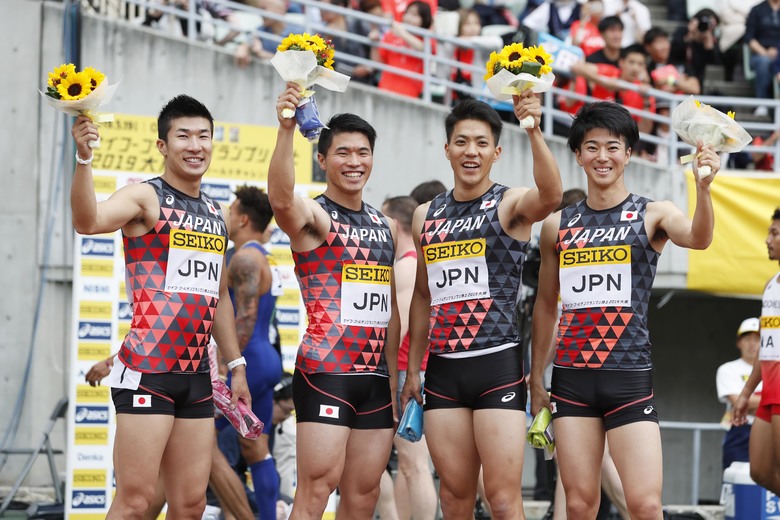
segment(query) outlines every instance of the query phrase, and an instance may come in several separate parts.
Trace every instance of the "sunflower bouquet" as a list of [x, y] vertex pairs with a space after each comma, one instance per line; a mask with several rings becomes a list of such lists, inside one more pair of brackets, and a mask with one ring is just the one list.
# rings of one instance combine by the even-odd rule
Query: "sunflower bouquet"
[[[486, 73], [484, 78], [489, 89], [495, 98], [501, 101], [506, 101], [528, 89], [536, 93], [540, 93], [550, 90], [555, 79], [551, 65], [554, 59], [540, 46], [525, 47], [519, 42], [507, 45], [499, 52], [492, 52], [486, 66]], [[521, 121], [522, 128], [533, 128], [534, 122], [530, 116]]]
[[[75, 64], [61, 64], [48, 74], [46, 92], [39, 91], [48, 104], [61, 111], [71, 116], [86, 115], [98, 123], [113, 121], [113, 114], [99, 114], [92, 111], [111, 100], [118, 84], [108, 85], [107, 77], [100, 71], [89, 66], [80, 71], [76, 71]], [[90, 148], [98, 148], [100, 144], [99, 140], [89, 142]]]
[[336, 72], [333, 67], [335, 50], [331, 41], [324, 39], [319, 35], [301, 34], [291, 34], [282, 40], [271, 62], [284, 81], [297, 83], [304, 88], [304, 95], [297, 109], [282, 112], [283, 117], [290, 118], [295, 116], [302, 135], [312, 142], [318, 141], [320, 133], [325, 126], [320, 120], [313, 92], [308, 88], [316, 84], [333, 91], [340, 92], [345, 91], [350, 78], [343, 74]]
[[[739, 152], [753, 140], [748, 133], [735, 119], [735, 113], [731, 111], [725, 114], [709, 105], [701, 103], [690, 96], [676, 107], [671, 114], [672, 128], [686, 144], [696, 147], [698, 140], [711, 146], [716, 152]], [[707, 165], [698, 169], [698, 178], [705, 178], [711, 174], [711, 170]], [[695, 153], [680, 157], [681, 164], [686, 164], [693, 161], [696, 157]]]

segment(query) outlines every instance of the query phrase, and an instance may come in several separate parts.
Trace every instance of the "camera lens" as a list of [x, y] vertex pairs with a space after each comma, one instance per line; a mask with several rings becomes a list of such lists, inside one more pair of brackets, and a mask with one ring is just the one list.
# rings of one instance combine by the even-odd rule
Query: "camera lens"
[[697, 29], [701, 32], [705, 32], [709, 30], [710, 26], [710, 20], [709, 16], [703, 16], [698, 19], [698, 24]]

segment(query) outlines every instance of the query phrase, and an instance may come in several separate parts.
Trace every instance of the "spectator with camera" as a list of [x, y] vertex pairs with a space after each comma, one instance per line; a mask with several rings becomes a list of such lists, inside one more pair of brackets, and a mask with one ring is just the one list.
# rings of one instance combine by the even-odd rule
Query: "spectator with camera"
[[715, 32], [720, 22], [720, 18], [712, 9], [704, 8], [697, 12], [688, 22], [687, 26], [679, 28], [673, 35], [669, 59], [671, 63], [683, 65], [687, 69], [699, 80], [699, 84], [703, 86], [706, 65], [721, 65], [721, 56], [717, 37]]
[[[772, 82], [772, 64], [778, 56], [778, 48], [780, 48], [780, 0], [766, 0], [753, 7], [748, 15], [744, 39], [751, 51], [750, 66], [755, 73], [754, 85], [756, 98], [772, 98], [771, 88]], [[767, 108], [762, 106], [756, 110], [756, 115], [767, 115]]]
[[643, 3], [638, 0], [604, 0], [604, 16], [615, 16], [619, 17], [624, 27], [621, 44], [623, 48], [643, 41], [645, 32], [649, 30], [652, 25], [651, 15], [649, 9]]

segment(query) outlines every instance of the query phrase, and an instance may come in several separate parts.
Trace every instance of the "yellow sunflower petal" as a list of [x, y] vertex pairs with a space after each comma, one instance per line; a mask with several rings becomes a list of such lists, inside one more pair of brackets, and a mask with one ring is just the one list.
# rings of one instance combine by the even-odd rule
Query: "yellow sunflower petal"
[[64, 79], [60, 83], [57, 87], [57, 90], [63, 100], [77, 100], [86, 97], [92, 90], [90, 77], [83, 72], [75, 72], [70, 74]]
[[86, 67], [82, 72], [87, 75], [90, 79], [91, 83], [91, 89], [95, 89], [105, 78], [104, 74], [98, 70], [91, 67]]
[[48, 86], [56, 88], [59, 83], [71, 73], [76, 73], [75, 65], [69, 63], [67, 64], [62, 64], [54, 69], [52, 72], [48, 73]]
[[488, 62], [486, 64], [486, 73], [483, 80], [487, 80], [494, 76], [497, 71], [495, 66], [500, 63], [500, 54], [494, 51], [495, 52], [491, 52]]
[[529, 61], [536, 61], [542, 65], [539, 75], [543, 75], [552, 72], [552, 68], [551, 65], [554, 61], [551, 55], [546, 52], [542, 46], [533, 46], [526, 49], [526, 56]]
[[727, 114], [730, 118], [735, 119], [735, 118], [736, 115], [734, 111], [728, 111]]
[[701, 108], [701, 102], [697, 100], [694, 100], [695, 105], [696, 103], [697, 108]]

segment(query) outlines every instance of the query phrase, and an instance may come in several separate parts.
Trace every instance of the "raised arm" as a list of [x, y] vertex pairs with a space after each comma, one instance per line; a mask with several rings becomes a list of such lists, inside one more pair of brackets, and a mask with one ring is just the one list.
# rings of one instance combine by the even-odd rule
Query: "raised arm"
[[[659, 217], [657, 229], [662, 231], [673, 243], [681, 247], [693, 249], [706, 249], [712, 241], [714, 226], [714, 214], [710, 191], [710, 186], [720, 168], [720, 159], [717, 153], [708, 145], [704, 145], [700, 142], [697, 148], [697, 158], [693, 164], [694, 176], [696, 180], [696, 206], [692, 221], [680, 209], [668, 201], [651, 203], [654, 212], [658, 211]], [[710, 166], [712, 173], [708, 176], [699, 180], [698, 169], [704, 166]], [[658, 233], [654, 233], [653, 242], [657, 242]]]
[[534, 118], [534, 127], [526, 129], [530, 141], [533, 161], [533, 173], [535, 186], [515, 198], [512, 209], [513, 221], [522, 220], [528, 223], [538, 222], [546, 218], [561, 202], [563, 192], [560, 172], [554, 157], [546, 143], [539, 127], [541, 120], [541, 107], [539, 99], [532, 91], [526, 90], [519, 96], [513, 96], [514, 110], [515, 114], [520, 121], [529, 116]]
[[77, 147], [77, 156], [81, 162], [77, 161], [71, 188], [71, 206], [73, 226], [78, 233], [87, 235], [113, 232], [130, 224], [137, 225], [141, 228], [138, 234], [149, 230], [157, 221], [159, 206], [152, 187], [145, 185], [130, 185], [119, 190], [105, 201], [98, 203], [96, 199], [91, 162], [94, 153], [87, 143], [92, 140], [97, 140], [99, 136], [97, 126], [87, 117], [82, 115], [77, 118], [72, 128], [72, 133]]
[[304, 250], [310, 248], [302, 247], [301, 243], [312, 230], [315, 224], [314, 204], [309, 204], [294, 192], [295, 176], [293, 144], [296, 122], [294, 118], [284, 118], [281, 113], [286, 109], [295, 110], [301, 98], [302, 88], [298, 85], [289, 81], [284, 92], [278, 96], [276, 107], [279, 124], [276, 144], [269, 164], [268, 181], [268, 194], [277, 225], [289, 236], [293, 250]]
[[420, 371], [423, 358], [428, 347], [429, 322], [431, 310], [431, 299], [428, 287], [428, 279], [426, 266], [420, 242], [420, 235], [430, 203], [426, 203], [416, 209], [413, 217], [412, 226], [413, 237], [418, 256], [414, 288], [410, 305], [409, 315], [409, 328], [410, 340], [408, 358], [407, 378], [401, 396], [401, 405], [404, 409], [409, 399], [415, 399], [422, 404]]
[[553, 344], [555, 325], [558, 315], [559, 273], [558, 254], [555, 248], [555, 244], [560, 220], [560, 213], [555, 213], [546, 219], [543, 224], [540, 240], [541, 263], [538, 281], [538, 288], [533, 312], [532, 325], [532, 344], [531, 367], [529, 382], [529, 387], [531, 395], [531, 413], [535, 416], [542, 407], [549, 407], [549, 397], [544, 386], [543, 377], [547, 362], [549, 351]]

